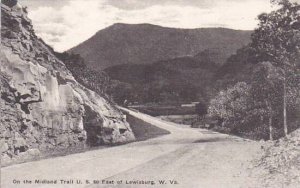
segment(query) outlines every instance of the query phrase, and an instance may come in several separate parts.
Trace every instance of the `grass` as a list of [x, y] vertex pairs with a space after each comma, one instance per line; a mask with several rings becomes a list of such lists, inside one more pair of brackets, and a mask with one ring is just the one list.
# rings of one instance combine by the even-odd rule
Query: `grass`
[[133, 108], [143, 113], [153, 116], [159, 116], [176, 115], [188, 115], [195, 114], [195, 107], [184, 107], [172, 105], [158, 105], [148, 106], [144, 105], [146, 106], [134, 106]]
[[131, 115], [126, 113], [127, 117], [127, 120], [131, 127], [134, 134], [136, 138], [136, 141], [143, 141], [152, 138], [156, 138], [156, 137], [168, 134], [170, 134], [170, 132], [166, 130], [159, 128], [151, 124], [137, 118]]
[[171, 115], [167, 116], [160, 116], [160, 118], [166, 121], [172, 122], [174, 123], [187, 125], [191, 125], [197, 121], [198, 120], [198, 116], [196, 115]]

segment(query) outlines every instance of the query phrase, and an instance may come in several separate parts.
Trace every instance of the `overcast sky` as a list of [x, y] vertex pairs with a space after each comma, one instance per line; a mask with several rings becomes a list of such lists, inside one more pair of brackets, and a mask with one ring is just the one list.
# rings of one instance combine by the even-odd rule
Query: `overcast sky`
[[245, 30], [251, 30], [255, 28], [257, 24], [256, 16], [263, 12], [270, 12], [272, 8], [269, 0], [19, 0], [20, 3], [28, 7], [29, 17], [33, 20], [33, 24], [38, 36], [42, 38], [57, 51], [64, 51], [86, 40], [100, 30], [115, 23], [149, 23], [168, 27], [183, 28], [222, 27]]

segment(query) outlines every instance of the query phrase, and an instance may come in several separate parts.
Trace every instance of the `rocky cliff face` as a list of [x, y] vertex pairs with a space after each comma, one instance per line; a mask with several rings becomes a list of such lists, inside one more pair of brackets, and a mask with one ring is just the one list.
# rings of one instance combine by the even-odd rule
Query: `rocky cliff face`
[[88, 145], [92, 146], [96, 145], [126, 142], [134, 140], [134, 136], [129, 125], [122, 114], [107, 101], [94, 92], [87, 89], [79, 84], [73, 77], [62, 62], [53, 54], [53, 50], [34, 34], [31, 22], [27, 17], [26, 10], [17, 4], [12, 7], [1, 5], [1, 28], [0, 77], [0, 151], [2, 159], [2, 163], [9, 164], [30, 159], [51, 150], [63, 150], [72, 147], [82, 147]]

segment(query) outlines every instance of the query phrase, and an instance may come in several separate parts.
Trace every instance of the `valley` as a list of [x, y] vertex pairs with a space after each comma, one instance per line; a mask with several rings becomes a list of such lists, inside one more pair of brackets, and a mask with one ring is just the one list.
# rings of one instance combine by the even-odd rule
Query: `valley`
[[[207, 28], [200, 24], [185, 28], [170, 27], [157, 25], [155, 19], [146, 23], [140, 21], [146, 14], [138, 15], [142, 1], [125, 1], [121, 4], [135, 2], [136, 7], [119, 7], [109, 1], [78, 0], [70, 1], [1, 0], [0, 96], [0, 136], [1, 188], [102, 187], [173, 187], [244, 188], [277, 187], [292, 188], [299, 187], [300, 123], [300, 5], [292, 0], [277, 0], [268, 5], [273, 7], [269, 12], [256, 14], [256, 26], [249, 30], [229, 29], [225, 23], [214, 23]], [[161, 17], [162, 24], [183, 16], [186, 23], [202, 20], [187, 18], [190, 6], [182, 6], [183, 1], [157, 1], [153, 5], [149, 2], [144, 8], [160, 9], [159, 14], [164, 13], [165, 7], [180, 7], [173, 16]], [[240, 12], [232, 19], [237, 21], [244, 12]], [[125, 16], [128, 22], [120, 23]], [[232, 4], [244, 3], [231, 0]], [[63, 47], [63, 51], [58, 51], [58, 46]], [[22, 6], [19, 1], [29, 6]], [[249, 24], [242, 19], [243, 24]]]

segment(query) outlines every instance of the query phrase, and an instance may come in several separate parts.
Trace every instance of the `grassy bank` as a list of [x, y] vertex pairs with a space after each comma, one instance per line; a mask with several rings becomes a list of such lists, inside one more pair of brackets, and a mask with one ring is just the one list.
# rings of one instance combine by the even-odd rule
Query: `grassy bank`
[[127, 120], [129, 123], [136, 138], [136, 141], [141, 141], [153, 138], [164, 135], [169, 134], [170, 132], [163, 129], [157, 127], [151, 124], [137, 118], [129, 114], [125, 114], [127, 115]]
[[188, 115], [195, 114], [195, 107], [184, 107], [176, 105], [140, 105], [138, 106], [132, 106], [131, 108], [135, 109], [143, 113], [153, 116], [159, 116], [176, 115]]
[[198, 120], [198, 116], [196, 115], [169, 115], [165, 116], [159, 116], [160, 119], [171, 122], [179, 124], [188, 125], [192, 125]]

